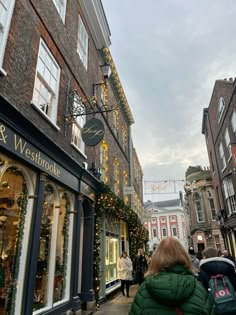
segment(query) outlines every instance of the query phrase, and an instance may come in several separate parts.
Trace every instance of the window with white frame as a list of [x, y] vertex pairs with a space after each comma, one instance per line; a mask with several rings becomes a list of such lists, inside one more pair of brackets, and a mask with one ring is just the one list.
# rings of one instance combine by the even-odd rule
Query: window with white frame
[[127, 145], [127, 132], [125, 128], [123, 126], [122, 131], [122, 146], [124, 151], [126, 151]]
[[153, 237], [156, 238], [157, 236], [157, 232], [156, 228], [153, 228], [152, 233], [153, 231]]
[[220, 121], [225, 107], [225, 102], [223, 97], [220, 97], [218, 103], [218, 122]]
[[105, 140], [102, 140], [100, 147], [100, 161], [101, 173], [102, 173], [101, 177], [101, 181], [102, 181], [107, 184], [109, 180], [108, 175], [108, 145]]
[[200, 194], [196, 193], [195, 193], [193, 197], [196, 210], [197, 220], [200, 224], [200, 222], [204, 222], [204, 215], [202, 206], [202, 202]]
[[211, 216], [213, 221], [215, 221], [217, 216], [216, 213], [215, 205], [214, 203], [214, 199], [210, 197], [208, 198], [209, 206], [209, 207], [211, 211]]
[[15, 3], [15, 0], [0, 0], [0, 69], [2, 68], [4, 55], [8, 35], [11, 21], [14, 7]]
[[166, 228], [162, 228], [162, 236], [165, 237], [167, 236], [167, 232]]
[[236, 134], [236, 112], [234, 111], [231, 117], [231, 121], [232, 129], [235, 136]]
[[228, 158], [230, 158], [232, 156], [231, 147], [230, 139], [228, 129], [227, 127], [224, 134], [225, 143], [228, 153]]
[[114, 177], [114, 192], [117, 196], [119, 193], [119, 186], [120, 182], [119, 167], [119, 163], [118, 159], [115, 158], [113, 165]]
[[56, 7], [61, 18], [64, 23], [65, 21], [66, 6], [67, 0], [53, 0], [53, 2]]
[[221, 159], [222, 170], [224, 170], [226, 166], [226, 161], [223, 147], [222, 143], [220, 143], [219, 148], [220, 159]]
[[231, 178], [223, 180], [223, 188], [224, 194], [226, 201], [227, 206], [229, 213], [230, 214], [236, 212], [236, 198], [233, 183]]
[[176, 227], [172, 227], [172, 236], [175, 237], [177, 236], [177, 228]]
[[54, 123], [56, 123], [57, 116], [58, 100], [59, 89], [60, 73], [60, 68], [53, 56], [46, 45], [42, 39], [40, 42], [38, 56], [34, 86], [32, 103], [38, 107], [42, 113], [43, 113]]
[[88, 57], [88, 34], [85, 27], [83, 22], [80, 16], [79, 15], [78, 30], [78, 36], [77, 51], [84, 66], [87, 71]]
[[118, 111], [114, 110], [113, 113], [113, 130], [116, 136], [118, 136], [119, 120], [119, 115]]
[[72, 125], [72, 144], [76, 146], [82, 153], [85, 153], [85, 145], [82, 139], [82, 129], [85, 123], [85, 116], [78, 116], [77, 118], [76, 116], [76, 120]]

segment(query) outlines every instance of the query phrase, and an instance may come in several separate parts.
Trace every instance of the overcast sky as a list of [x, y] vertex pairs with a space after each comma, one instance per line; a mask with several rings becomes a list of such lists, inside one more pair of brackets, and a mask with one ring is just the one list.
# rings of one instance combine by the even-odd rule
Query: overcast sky
[[[204, 136], [201, 133], [203, 108], [208, 107], [215, 81], [214, 80], [235, 77], [236, 63], [236, 0], [230, 0], [130, 0], [102, 0], [111, 33], [112, 44], [110, 50], [119, 76], [135, 121], [132, 130], [133, 141], [144, 173], [144, 181], [179, 180], [185, 179], [185, 172], [189, 166], [200, 165], [204, 167], [209, 165]], [[172, 199], [167, 196], [155, 196], [155, 200]]]

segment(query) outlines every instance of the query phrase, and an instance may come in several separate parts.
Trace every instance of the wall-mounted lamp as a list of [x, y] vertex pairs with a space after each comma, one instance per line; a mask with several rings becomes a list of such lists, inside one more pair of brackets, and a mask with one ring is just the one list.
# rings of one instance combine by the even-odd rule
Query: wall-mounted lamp
[[104, 80], [105, 81], [101, 81], [103, 82], [93, 84], [93, 98], [96, 98], [96, 89], [100, 86], [105, 85], [106, 87], [107, 81], [109, 78], [111, 74], [111, 68], [110, 64], [106, 63], [100, 66], [103, 76]]
[[[96, 89], [100, 86], [104, 85], [106, 86], [108, 78], [110, 77], [111, 72], [111, 68], [109, 64], [105, 63], [105, 64], [100, 66], [101, 68], [104, 80], [103, 82], [93, 84], [93, 95], [91, 103], [86, 97], [83, 98], [79, 96], [78, 91], [72, 88], [70, 82], [68, 84], [67, 91], [66, 89], [67, 101], [65, 115], [65, 126], [71, 124], [75, 121], [77, 117], [85, 115], [93, 115], [93, 116], [97, 113], [104, 113], [113, 111], [117, 108], [115, 105], [103, 104], [98, 104], [96, 96]], [[65, 133], [66, 135], [67, 128], [65, 128]]]

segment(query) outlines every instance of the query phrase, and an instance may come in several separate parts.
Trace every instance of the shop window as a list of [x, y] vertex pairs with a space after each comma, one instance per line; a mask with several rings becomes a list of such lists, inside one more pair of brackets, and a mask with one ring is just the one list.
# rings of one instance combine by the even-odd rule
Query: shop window
[[85, 27], [83, 22], [80, 16], [79, 15], [78, 32], [78, 36], [77, 51], [82, 62], [86, 70], [87, 70], [88, 62], [88, 34]]
[[65, 21], [65, 16], [66, 8], [66, 4], [67, 0], [53, 0], [53, 2], [56, 7], [61, 18], [64, 23]]
[[43, 40], [40, 41], [35, 79], [32, 103], [34, 105], [50, 120], [55, 124], [56, 124], [57, 115], [58, 99], [59, 90], [60, 70], [59, 66]]
[[45, 185], [44, 199], [42, 213], [39, 251], [38, 256], [37, 269], [34, 298], [34, 314], [38, 314], [46, 307], [52, 307], [52, 305], [64, 300], [69, 299], [70, 274], [71, 252], [71, 242], [69, 242], [70, 236], [72, 232], [72, 220], [69, 214], [70, 208], [71, 206], [69, 196], [66, 192], [60, 197], [58, 191], [62, 189], [51, 184]]
[[0, 70], [2, 70], [1, 72], [3, 72], [2, 68], [3, 61], [6, 44], [9, 30], [13, 12], [14, 7], [15, 3], [15, 0], [0, 0]]
[[110, 282], [116, 279], [117, 277], [117, 268], [116, 270], [118, 255], [119, 255], [118, 250], [118, 236], [107, 233], [106, 238], [106, 250], [105, 248], [106, 254], [105, 258], [106, 274], [106, 283]]
[[[33, 201], [28, 199], [29, 189], [29, 177], [31, 177], [31, 186], [30, 190], [32, 194], [33, 181], [35, 184], [36, 176], [32, 171], [26, 182], [26, 173], [29, 174], [29, 170], [25, 168], [23, 173], [23, 167], [2, 155], [0, 157], [0, 314], [21, 314], [22, 296], [24, 284], [22, 280], [25, 276], [25, 267], [28, 247], [29, 229], [25, 229], [25, 225], [30, 226], [32, 211], [32, 205]], [[17, 164], [17, 166], [8, 166], [6, 165]]]

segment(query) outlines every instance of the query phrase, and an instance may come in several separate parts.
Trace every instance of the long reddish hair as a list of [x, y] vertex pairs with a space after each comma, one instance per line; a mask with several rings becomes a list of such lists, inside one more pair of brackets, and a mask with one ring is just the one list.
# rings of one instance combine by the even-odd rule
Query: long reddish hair
[[177, 265], [177, 264], [185, 266], [189, 271], [194, 272], [190, 258], [187, 252], [183, 246], [177, 239], [169, 237], [167, 237], [161, 241], [159, 245], [152, 255], [152, 257], [149, 269], [145, 275], [145, 276], [158, 274], [159, 271], [162, 271], [169, 267], [171, 267]]

